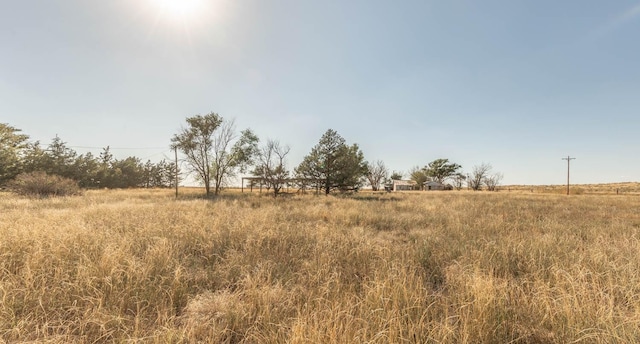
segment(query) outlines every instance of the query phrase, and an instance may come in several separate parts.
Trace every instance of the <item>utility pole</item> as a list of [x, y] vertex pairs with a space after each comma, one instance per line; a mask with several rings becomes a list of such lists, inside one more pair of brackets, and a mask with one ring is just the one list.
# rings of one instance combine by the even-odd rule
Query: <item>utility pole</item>
[[566, 157], [568, 158], [562, 158], [562, 160], [567, 160], [567, 195], [569, 195], [570, 191], [569, 187], [570, 183], [570, 161], [576, 159], [569, 156]]
[[175, 194], [176, 200], [178, 197], [178, 162], [177, 151], [178, 147], [176, 146], [174, 146], [175, 160]]

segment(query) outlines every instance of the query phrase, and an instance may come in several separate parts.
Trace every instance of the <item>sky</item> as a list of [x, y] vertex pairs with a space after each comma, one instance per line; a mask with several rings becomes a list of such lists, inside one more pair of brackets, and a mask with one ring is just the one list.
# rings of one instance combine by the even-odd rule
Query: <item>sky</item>
[[292, 147], [287, 160], [290, 170], [299, 164], [328, 128], [335, 129], [349, 144], [358, 143], [368, 161], [382, 160], [390, 170], [403, 172], [442, 157], [459, 164], [469, 173], [476, 164], [487, 163], [504, 176], [502, 184], [566, 184], [567, 162], [561, 159], [571, 155], [571, 182], [580, 184], [640, 181], [640, 1], [565, 0], [503, 0], [400, 1], [382, 0], [41, 0], [0, 0], [0, 123], [8, 123], [46, 145], [57, 135], [78, 153], [96, 153], [108, 145], [118, 159], [133, 155], [147, 161], [173, 157], [169, 142], [191, 116], [214, 112], [235, 123], [239, 131], [250, 127], [262, 140], [273, 139]]

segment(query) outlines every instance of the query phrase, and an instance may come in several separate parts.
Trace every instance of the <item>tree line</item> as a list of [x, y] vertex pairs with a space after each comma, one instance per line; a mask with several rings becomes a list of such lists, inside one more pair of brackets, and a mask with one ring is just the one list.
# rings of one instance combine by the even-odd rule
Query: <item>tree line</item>
[[176, 169], [175, 164], [164, 160], [154, 163], [149, 160], [145, 162], [134, 156], [123, 159], [114, 158], [109, 147], [105, 147], [99, 155], [95, 157], [92, 153], [79, 154], [71, 148], [60, 138], [56, 136], [46, 148], [42, 148], [39, 141], [31, 141], [28, 135], [22, 133], [20, 129], [0, 123], [0, 187], [23, 173], [44, 172], [50, 175], [55, 175], [76, 181], [81, 188], [97, 188], [170, 187], [175, 186], [175, 179]]
[[[394, 171], [391, 175], [383, 161], [368, 162], [357, 144], [347, 144], [346, 140], [333, 129], [327, 130], [316, 144], [293, 171], [288, 170], [286, 160], [291, 148], [275, 140], [268, 139], [261, 147], [258, 137], [249, 128], [237, 134], [233, 121], [226, 121], [217, 113], [204, 114], [186, 118], [187, 125], [172, 137], [172, 147], [180, 150], [189, 169], [205, 187], [208, 196], [211, 192], [218, 194], [227, 183], [239, 173], [251, 172], [253, 182], [257, 181], [277, 196], [285, 184], [293, 184], [302, 190], [315, 189], [324, 193], [356, 191], [368, 184], [375, 192], [383, 185], [390, 184], [393, 179], [403, 179], [403, 174]], [[494, 191], [502, 179], [502, 173], [492, 173], [491, 165], [484, 163], [473, 168], [471, 174], [463, 174], [461, 165], [451, 162], [447, 159], [437, 159], [422, 167], [415, 167], [410, 170], [410, 177], [420, 190], [426, 181], [433, 181], [460, 189], [465, 185], [474, 190], [486, 189]]]
[[[171, 148], [179, 150], [188, 172], [204, 185], [206, 194], [218, 194], [239, 174], [251, 174], [253, 183], [258, 183], [277, 196], [285, 185], [292, 185], [301, 190], [313, 189], [324, 193], [356, 191], [368, 185], [375, 192], [397, 180], [404, 178], [404, 174], [396, 171], [390, 173], [382, 160], [367, 162], [358, 144], [350, 144], [333, 129], [328, 129], [322, 136], [319, 141], [293, 170], [288, 170], [287, 161], [290, 147], [270, 138], [261, 145], [258, 137], [250, 128], [237, 132], [234, 122], [212, 112], [206, 115], [198, 115], [186, 118], [186, 125], [171, 138]], [[44, 150], [38, 141], [33, 142], [19, 129], [0, 123], [0, 187], [20, 174], [38, 171], [75, 180], [84, 188], [175, 187], [176, 165], [163, 159], [156, 163], [149, 161], [143, 163], [139, 158], [132, 156], [122, 159], [115, 159], [108, 146], [96, 157], [90, 153], [78, 154], [57, 136]], [[459, 190], [465, 186], [474, 190], [496, 190], [502, 178], [502, 174], [492, 172], [491, 165], [482, 163], [466, 174], [462, 172], [462, 166], [441, 157], [422, 167], [416, 166], [409, 170], [409, 179], [415, 182], [415, 189], [422, 189], [426, 182], [433, 181]]]

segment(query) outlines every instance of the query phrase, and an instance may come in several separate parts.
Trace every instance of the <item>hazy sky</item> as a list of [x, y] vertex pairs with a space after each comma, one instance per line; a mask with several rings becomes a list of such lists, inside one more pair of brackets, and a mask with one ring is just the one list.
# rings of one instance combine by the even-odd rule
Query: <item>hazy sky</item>
[[[0, 0], [0, 122], [16, 126], [35, 139], [47, 144], [57, 134], [72, 147], [148, 148], [133, 150], [114, 150], [116, 157], [137, 156], [146, 160], [173, 156], [169, 150], [170, 138], [179, 130], [187, 116], [216, 112], [228, 119], [235, 118], [238, 129], [252, 128], [261, 139], [271, 138], [292, 146], [288, 167], [294, 168], [328, 128], [336, 129], [349, 143], [359, 143], [368, 161], [382, 159], [391, 170], [405, 171], [438, 158], [449, 158], [468, 170], [485, 161], [504, 174], [503, 184], [563, 184], [566, 180], [566, 162], [560, 158], [572, 155], [572, 183], [640, 181], [640, 0], [495, 1], [287, 0], [165, 0]], [[174, 3], [188, 3], [194, 8], [180, 8]], [[101, 149], [73, 148], [80, 153]]]

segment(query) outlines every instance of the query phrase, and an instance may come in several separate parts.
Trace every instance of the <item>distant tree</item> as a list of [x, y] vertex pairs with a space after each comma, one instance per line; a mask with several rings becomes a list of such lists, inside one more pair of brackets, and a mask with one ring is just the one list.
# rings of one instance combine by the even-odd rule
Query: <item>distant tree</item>
[[290, 151], [290, 146], [281, 146], [278, 141], [268, 140], [264, 146], [260, 150], [257, 158], [257, 162], [253, 171], [253, 175], [262, 179], [268, 190], [272, 190], [274, 194], [274, 197], [277, 197], [286, 182], [290, 172], [286, 168], [286, 157]]
[[22, 159], [28, 146], [28, 136], [20, 133], [21, 130], [6, 124], [0, 123], [0, 185], [4, 185], [8, 181], [16, 177], [23, 170]]
[[480, 190], [485, 181], [485, 180], [492, 168], [491, 164], [483, 163], [481, 165], [477, 165], [473, 167], [472, 173], [469, 177], [467, 182], [470, 188], [475, 191]]
[[116, 184], [116, 180], [117, 176], [113, 168], [114, 158], [109, 146], [106, 146], [101, 152], [97, 160], [97, 170], [95, 180], [95, 186], [105, 188], [114, 188]]
[[443, 185], [447, 179], [455, 175], [462, 167], [458, 164], [454, 163], [450, 163], [448, 159], [436, 159], [428, 164], [424, 169], [427, 176], [433, 180]]
[[166, 188], [175, 186], [175, 164], [164, 159], [156, 163], [152, 163], [149, 159], [144, 165], [144, 177], [143, 186], [147, 188]]
[[404, 176], [403, 175], [402, 173], [397, 171], [393, 171], [389, 178], [391, 180], [402, 180]]
[[234, 121], [230, 121], [222, 124], [213, 141], [213, 157], [211, 173], [214, 181], [215, 192], [216, 196], [226, 184], [229, 178], [235, 176], [237, 171], [245, 172], [249, 166], [253, 165], [259, 151], [258, 146], [259, 139], [251, 130], [247, 129], [241, 132], [240, 138], [231, 146], [231, 142], [236, 138]]
[[497, 186], [500, 185], [501, 179], [502, 181], [503, 175], [500, 173], [492, 173], [494, 174], [489, 174], [483, 179], [484, 183], [487, 187], [488, 192], [489, 191], [495, 191], [497, 190]]
[[388, 170], [383, 161], [379, 160], [373, 162], [367, 162], [367, 169], [366, 176], [367, 180], [373, 191], [378, 191], [381, 184], [385, 182], [388, 177]]
[[77, 158], [77, 152], [71, 148], [67, 147], [67, 143], [57, 136], [56, 136], [48, 147], [46, 152], [49, 157], [49, 173], [75, 180], [79, 177], [77, 173], [73, 168], [73, 164]]
[[79, 186], [83, 188], [93, 188], [99, 186], [97, 182], [97, 178], [99, 167], [98, 160], [89, 152], [78, 156], [73, 163], [73, 167], [72, 167], [75, 172], [76, 180]]
[[336, 131], [329, 129], [322, 137], [319, 142], [303, 160], [295, 170], [296, 177], [309, 181], [305, 186], [309, 184], [323, 189], [327, 196], [333, 190], [347, 191], [350, 190], [356, 190], [361, 186], [363, 178], [368, 170], [362, 153], [357, 144], [348, 146], [345, 141]]
[[155, 166], [157, 172], [153, 175], [154, 181], [155, 179], [154, 187], [175, 187], [177, 182], [176, 176], [180, 174], [180, 171], [174, 162], [169, 161], [162, 159], [164, 160], [159, 161]]
[[218, 194], [229, 177], [233, 176], [237, 170], [244, 171], [253, 161], [257, 153], [258, 137], [249, 130], [242, 131], [240, 138], [233, 144], [236, 138], [234, 121], [224, 121], [222, 117], [214, 112], [204, 116], [200, 115], [186, 118], [188, 126], [172, 137], [172, 147], [178, 148], [185, 156], [185, 160], [191, 171], [204, 183], [206, 194], [210, 195], [211, 182], [214, 181], [214, 193]]
[[185, 156], [185, 160], [189, 167], [191, 172], [195, 173], [204, 184], [207, 196], [210, 194], [210, 188], [211, 184], [214, 142], [214, 135], [223, 122], [222, 117], [215, 113], [211, 113], [204, 116], [200, 115], [186, 118], [187, 123], [187, 127], [181, 129], [181, 131], [172, 138], [172, 147], [178, 148]]
[[357, 144], [345, 145], [339, 160], [338, 161], [339, 165], [343, 166], [343, 169], [338, 171], [335, 179], [336, 183], [336, 188], [341, 191], [358, 191], [363, 186], [367, 169], [366, 162], [362, 152]]
[[155, 164], [152, 163], [151, 160], [147, 160], [147, 161], [144, 165], [144, 173], [145, 177], [144, 182], [145, 183], [144, 187], [146, 188], [150, 188], [155, 187], [156, 183], [156, 179], [155, 177], [157, 173]]
[[[64, 142], [60, 137], [56, 136], [45, 149], [41, 148], [39, 142], [27, 142], [27, 135], [16, 134], [19, 130], [0, 123], [0, 178], [7, 171], [14, 167], [19, 167], [21, 174], [39, 176], [46, 174], [47, 178], [34, 178], [33, 181], [46, 181], [61, 180], [53, 177], [58, 176], [75, 181], [82, 188], [104, 187], [114, 188], [144, 187], [147, 183], [149, 169], [136, 157], [129, 157], [122, 160], [114, 159], [108, 146], [96, 157], [89, 153], [79, 155]], [[175, 185], [175, 165], [162, 160], [158, 165], [151, 164], [157, 182], [155, 186], [163, 185], [170, 186]], [[7, 147], [15, 147], [18, 160], [10, 163]], [[43, 172], [38, 174], [32, 174], [36, 172]], [[6, 134], [12, 133], [13, 137]]]
[[44, 172], [48, 175], [55, 175], [74, 180], [82, 187], [92, 187], [96, 181], [97, 167], [97, 162], [91, 153], [79, 155], [63, 141], [60, 137], [56, 136], [45, 149], [40, 148], [40, 143], [36, 142], [28, 144], [24, 151], [22, 163], [24, 172], [29, 173], [39, 171]]
[[419, 189], [422, 190], [424, 186], [424, 183], [428, 181], [429, 178], [426, 173], [425, 170], [417, 166], [415, 166], [409, 170], [410, 179], [416, 182]]
[[113, 184], [108, 187], [115, 188], [128, 188], [143, 187], [145, 184], [145, 170], [143, 165], [139, 158], [135, 157], [128, 157], [121, 160], [114, 160], [111, 165], [113, 181]]
[[462, 173], [456, 173], [451, 177], [453, 184], [453, 185], [456, 189], [457, 190], [461, 190], [465, 181], [466, 181], [467, 177]]
[[100, 164], [108, 166], [112, 164], [113, 158], [114, 160], [113, 155], [110, 150], [110, 146], [106, 146], [108, 147], [103, 148], [103, 150], [100, 154], [98, 159]]
[[47, 162], [46, 161], [46, 151], [40, 147], [40, 143], [38, 141], [27, 144], [22, 162], [24, 172], [29, 173], [37, 171], [45, 171]]
[[28, 169], [24, 172], [41, 171], [45, 172], [49, 175], [56, 175], [75, 180], [79, 180], [81, 171], [76, 170], [74, 164], [78, 156], [74, 150], [68, 147], [64, 141], [60, 137], [56, 136], [48, 146], [43, 150], [39, 148], [37, 143], [28, 147], [25, 158], [25, 165]]

